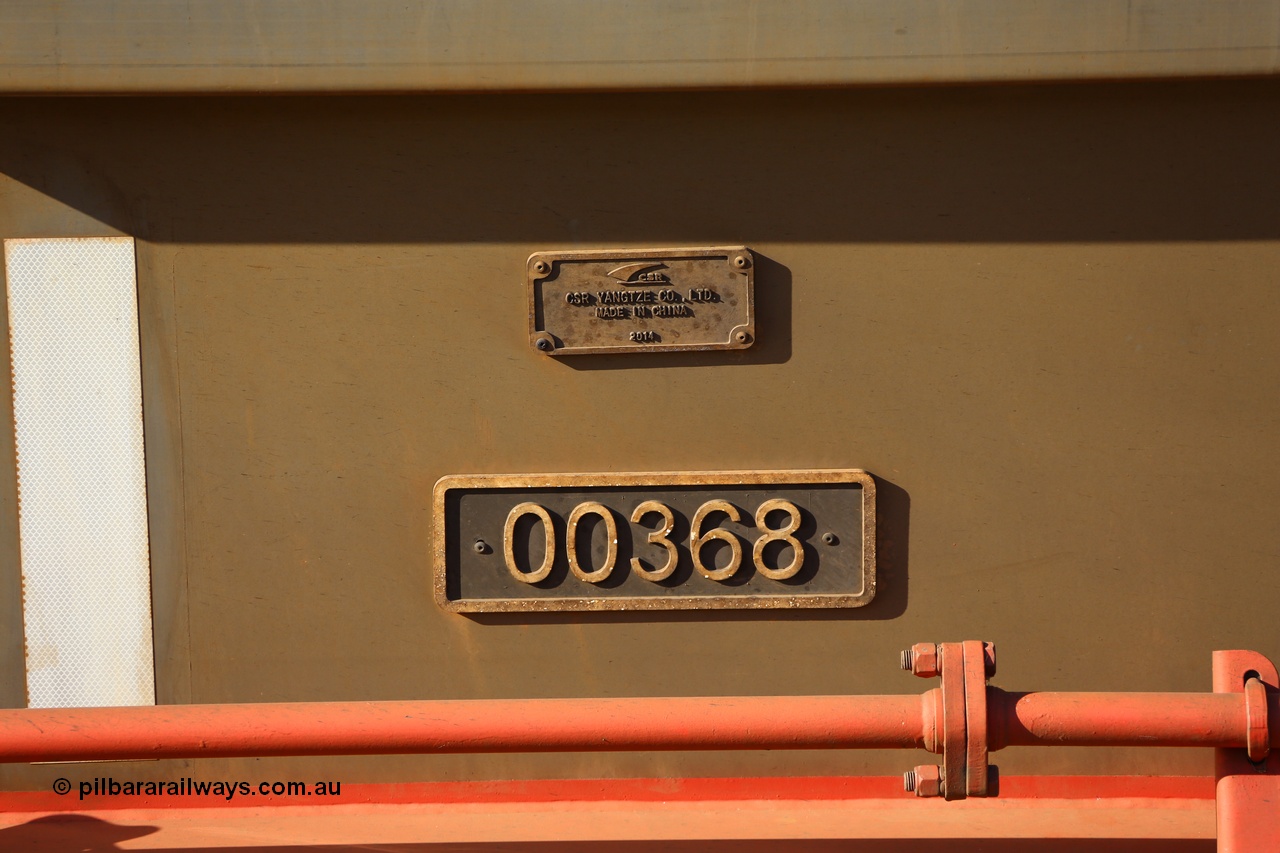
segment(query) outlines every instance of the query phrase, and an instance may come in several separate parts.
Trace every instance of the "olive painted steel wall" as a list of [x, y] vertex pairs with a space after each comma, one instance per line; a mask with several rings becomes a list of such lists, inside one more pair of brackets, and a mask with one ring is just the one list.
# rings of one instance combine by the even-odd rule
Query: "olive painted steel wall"
[[[221, 99], [10, 99], [0, 104], [0, 237], [124, 234], [137, 237], [158, 691], [160, 703], [633, 695], [917, 693], [923, 685], [896, 669], [897, 651], [916, 641], [980, 636], [1001, 646], [999, 685], [1020, 690], [1206, 691], [1213, 648], [1250, 648], [1280, 656], [1275, 530], [1280, 474], [1275, 448], [1280, 380], [1279, 80], [881, 90]], [[462, 615], [441, 613], [430, 599], [431, 485], [443, 474], [863, 467], [880, 477], [879, 596], [861, 610], [807, 613]], [[528, 346], [522, 274], [529, 253], [550, 249], [739, 244], [755, 250], [758, 345], [745, 352], [545, 358]], [[615, 776], [894, 773], [915, 763], [908, 754], [823, 752], [217, 760], [198, 764], [200, 777], [365, 780]], [[1009, 750], [996, 756], [1004, 773], [1210, 773], [1207, 750]], [[0, 464], [0, 705], [25, 704], [13, 462]], [[0, 767], [0, 786], [45, 789], [61, 767]], [[130, 764], [130, 779], [170, 778], [191, 761]], [[0, 446], [13, 459], [8, 395], [0, 400]]]

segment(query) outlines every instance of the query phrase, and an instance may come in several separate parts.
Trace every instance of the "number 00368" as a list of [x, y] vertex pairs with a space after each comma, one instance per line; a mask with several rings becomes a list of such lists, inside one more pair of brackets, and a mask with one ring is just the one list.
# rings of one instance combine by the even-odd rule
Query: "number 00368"
[[875, 593], [875, 483], [864, 471], [716, 472], [692, 474], [603, 474], [445, 477], [435, 487], [435, 595], [441, 608], [463, 612], [560, 610], [847, 607], [866, 605]]

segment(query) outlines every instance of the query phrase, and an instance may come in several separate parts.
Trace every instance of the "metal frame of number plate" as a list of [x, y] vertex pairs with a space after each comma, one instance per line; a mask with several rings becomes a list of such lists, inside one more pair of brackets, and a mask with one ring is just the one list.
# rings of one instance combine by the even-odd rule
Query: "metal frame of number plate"
[[[861, 469], [793, 470], [758, 472], [606, 473], [522, 475], [447, 475], [434, 484], [433, 591], [437, 605], [446, 611], [472, 613], [500, 612], [605, 611], [852, 608], [868, 604], [876, 593], [876, 491], [874, 477]], [[520, 501], [526, 494], [514, 490], [551, 489], [634, 488], [638, 487], [673, 488], [768, 486], [790, 487], [841, 485], [860, 485], [862, 524], [861, 590], [853, 593], [815, 593], [717, 596], [691, 595], [534, 598], [489, 598], [449, 599], [448, 594], [448, 539], [447, 496], [451, 490], [513, 490], [512, 500]]]

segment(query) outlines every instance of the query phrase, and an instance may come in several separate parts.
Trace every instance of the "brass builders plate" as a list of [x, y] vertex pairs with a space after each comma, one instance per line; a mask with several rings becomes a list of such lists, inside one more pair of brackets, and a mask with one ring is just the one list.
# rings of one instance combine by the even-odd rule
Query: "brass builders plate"
[[875, 595], [875, 486], [872, 477], [860, 470], [602, 474], [443, 477], [435, 486], [435, 598], [443, 609], [461, 612], [493, 612], [860, 607]]
[[708, 248], [541, 252], [529, 257], [526, 268], [531, 346], [547, 355], [737, 349], [749, 348], [756, 337], [753, 301], [754, 257], [746, 247]]

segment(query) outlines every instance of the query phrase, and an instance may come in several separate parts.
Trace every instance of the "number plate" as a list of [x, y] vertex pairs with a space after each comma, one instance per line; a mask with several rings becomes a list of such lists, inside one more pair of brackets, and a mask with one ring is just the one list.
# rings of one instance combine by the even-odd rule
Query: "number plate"
[[457, 612], [562, 611], [766, 608], [840, 608], [866, 605], [875, 594], [875, 484], [871, 476], [861, 470], [814, 471], [476, 476], [446, 476], [435, 487], [435, 597], [440, 607]]
[[529, 300], [530, 344], [546, 355], [736, 349], [750, 347], [755, 337], [753, 305], [754, 257], [746, 247], [639, 250], [547, 252], [533, 254], [527, 261], [526, 278]]

